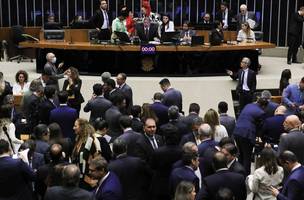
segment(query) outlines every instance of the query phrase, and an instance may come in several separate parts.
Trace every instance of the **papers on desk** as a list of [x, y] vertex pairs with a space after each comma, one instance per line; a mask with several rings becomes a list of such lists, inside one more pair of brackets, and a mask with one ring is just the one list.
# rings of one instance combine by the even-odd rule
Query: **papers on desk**
[[149, 44], [159, 45], [161, 43], [158, 41], [149, 41]]

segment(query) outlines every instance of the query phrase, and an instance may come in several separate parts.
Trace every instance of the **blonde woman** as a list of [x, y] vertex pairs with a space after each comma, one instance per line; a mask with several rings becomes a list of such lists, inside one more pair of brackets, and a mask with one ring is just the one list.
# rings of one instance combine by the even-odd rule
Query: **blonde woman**
[[210, 109], [205, 113], [204, 118], [204, 122], [210, 125], [211, 128], [213, 132], [213, 139], [217, 142], [218, 142], [224, 137], [228, 137], [228, 134], [226, 128], [222, 125], [220, 125], [218, 113], [213, 109]]
[[251, 29], [248, 22], [246, 22], [241, 25], [241, 29], [238, 33], [237, 37], [237, 41], [242, 42], [255, 42], [255, 35], [253, 31]]

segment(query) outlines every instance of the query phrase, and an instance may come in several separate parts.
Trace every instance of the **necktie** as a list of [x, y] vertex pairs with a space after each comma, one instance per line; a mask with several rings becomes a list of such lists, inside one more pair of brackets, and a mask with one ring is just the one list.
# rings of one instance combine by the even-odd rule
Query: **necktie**
[[157, 144], [154, 137], [151, 137], [150, 139], [152, 143], [152, 146], [154, 150], [158, 148], [157, 145]]
[[146, 38], [149, 39], [149, 32], [147, 27], [145, 30], [145, 32]]
[[242, 70], [241, 80], [241, 84], [243, 87], [244, 79], [245, 71]]
[[244, 24], [245, 20], [245, 15], [242, 15], [242, 21]]
[[104, 17], [106, 21], [107, 29], [109, 26], [109, 22], [107, 12], [103, 10], [104, 16]]

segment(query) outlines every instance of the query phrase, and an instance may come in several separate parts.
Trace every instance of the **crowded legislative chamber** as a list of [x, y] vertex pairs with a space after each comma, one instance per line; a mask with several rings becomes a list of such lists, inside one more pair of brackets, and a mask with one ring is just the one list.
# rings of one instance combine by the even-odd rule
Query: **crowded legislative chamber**
[[304, 0], [0, 0], [0, 200], [188, 200], [304, 200], [304, 83], [303, 44]]

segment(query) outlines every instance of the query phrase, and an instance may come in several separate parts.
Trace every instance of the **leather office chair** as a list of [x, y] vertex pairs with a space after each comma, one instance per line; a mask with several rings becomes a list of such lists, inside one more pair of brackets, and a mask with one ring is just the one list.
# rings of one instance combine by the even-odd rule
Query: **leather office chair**
[[15, 48], [16, 53], [17, 51], [17, 56], [15, 56], [9, 59], [9, 61], [17, 60], [17, 63], [19, 63], [24, 60], [27, 59], [28, 59], [32, 62], [34, 61], [30, 58], [22, 54], [25, 49], [29, 49], [19, 46], [19, 43], [26, 40], [26, 38], [21, 35], [25, 33], [24, 30], [23, 26], [19, 25], [16, 25], [11, 27], [11, 32], [12, 38], [11, 38]]

